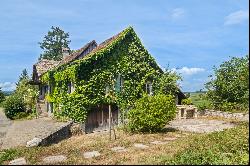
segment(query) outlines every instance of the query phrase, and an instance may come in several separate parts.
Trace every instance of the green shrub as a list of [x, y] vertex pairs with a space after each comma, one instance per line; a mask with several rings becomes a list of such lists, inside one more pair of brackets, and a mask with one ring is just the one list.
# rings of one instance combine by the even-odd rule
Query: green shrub
[[176, 107], [175, 102], [173, 97], [169, 95], [159, 95], [151, 96], [145, 95], [135, 103], [135, 105], [134, 109], [130, 110], [128, 113], [128, 120], [129, 118], [128, 126], [128, 130], [132, 132], [154, 132], [162, 130], [165, 125], [171, 120], [175, 117]]
[[4, 111], [6, 116], [11, 119], [15, 119], [14, 118], [17, 114], [21, 112], [25, 112], [25, 107], [22, 97], [19, 95], [15, 94], [10, 96], [4, 101], [3, 107], [4, 105]]
[[186, 98], [188, 99], [183, 99], [181, 102], [182, 105], [192, 105], [192, 101], [191, 98]]
[[15, 149], [5, 149], [7, 150], [0, 151], [0, 165], [2, 165], [4, 161], [12, 160], [16, 158], [16, 157], [20, 155], [20, 152]]
[[25, 112], [20, 112], [16, 113], [14, 117], [11, 119], [20, 119], [28, 117], [30, 114]]

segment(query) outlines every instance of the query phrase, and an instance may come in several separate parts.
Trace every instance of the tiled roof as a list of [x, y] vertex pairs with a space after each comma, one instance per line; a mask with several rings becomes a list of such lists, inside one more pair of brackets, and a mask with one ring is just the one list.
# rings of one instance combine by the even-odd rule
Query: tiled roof
[[36, 68], [38, 76], [40, 76], [47, 71], [53, 68], [59, 64], [60, 62], [61, 61], [57, 61], [51, 60], [43, 59], [41, 60], [35, 64], [34, 65]]
[[96, 52], [104, 48], [110, 44], [116, 39], [119, 37], [119, 36], [123, 31], [119, 33], [106, 40], [100, 44], [90, 52], [91, 54]]
[[65, 64], [73, 61], [79, 57], [87, 48], [88, 50], [88, 47], [94, 44], [97, 45], [96, 41], [94, 40], [92, 40], [92, 41], [88, 43], [84, 46], [75, 52], [71, 54], [64, 59], [60, 61], [59, 65]]

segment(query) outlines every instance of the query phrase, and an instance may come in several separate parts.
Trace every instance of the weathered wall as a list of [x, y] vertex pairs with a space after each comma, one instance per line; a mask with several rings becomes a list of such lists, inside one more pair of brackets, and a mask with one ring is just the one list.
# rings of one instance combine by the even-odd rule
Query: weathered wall
[[235, 113], [227, 112], [212, 110], [210, 110], [206, 109], [202, 111], [198, 111], [198, 116], [214, 116], [226, 118], [236, 119], [242, 121], [249, 121], [249, 114], [247, 113]]

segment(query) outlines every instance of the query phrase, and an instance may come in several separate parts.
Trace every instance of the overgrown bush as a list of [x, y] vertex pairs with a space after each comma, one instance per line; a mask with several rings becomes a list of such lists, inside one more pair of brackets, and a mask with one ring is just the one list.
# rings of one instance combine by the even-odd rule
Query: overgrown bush
[[[220, 68], [214, 68], [214, 75], [211, 80], [207, 84], [206, 82], [206, 87], [208, 91], [207, 94], [208, 97], [216, 108], [218, 108], [222, 110], [232, 111], [233, 110], [240, 105], [245, 106], [247, 110], [248, 108], [249, 110], [249, 55], [246, 56], [241, 58], [233, 57], [228, 61], [223, 62], [219, 67]], [[234, 106], [237, 105], [236, 107]]]
[[165, 125], [171, 120], [175, 117], [176, 107], [174, 99], [171, 95], [159, 95], [151, 96], [145, 95], [135, 103], [135, 105], [134, 109], [130, 110], [128, 114], [128, 120], [129, 118], [128, 126], [128, 130], [132, 132], [154, 132], [162, 130]]
[[184, 105], [192, 105], [192, 101], [191, 98], [185, 98], [187, 99], [182, 99], [181, 104]]
[[4, 110], [5, 114], [8, 118], [13, 119], [17, 114], [21, 112], [25, 112], [25, 106], [23, 101], [22, 96], [15, 94], [10, 96], [4, 101], [4, 103], [3, 104], [5, 109]]

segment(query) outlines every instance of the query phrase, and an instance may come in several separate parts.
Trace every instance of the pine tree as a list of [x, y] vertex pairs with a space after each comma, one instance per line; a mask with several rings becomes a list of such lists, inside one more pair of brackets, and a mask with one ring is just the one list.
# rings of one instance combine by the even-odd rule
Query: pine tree
[[44, 52], [41, 54], [39, 59], [57, 60], [56, 61], [63, 59], [62, 58], [62, 48], [66, 48], [70, 50], [69, 46], [70, 40], [68, 40], [69, 36], [69, 33], [66, 33], [58, 27], [53, 27], [52, 25], [51, 29], [52, 30], [47, 32], [49, 33], [45, 36], [43, 41], [41, 42], [39, 42], [40, 47]]

